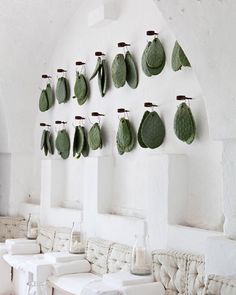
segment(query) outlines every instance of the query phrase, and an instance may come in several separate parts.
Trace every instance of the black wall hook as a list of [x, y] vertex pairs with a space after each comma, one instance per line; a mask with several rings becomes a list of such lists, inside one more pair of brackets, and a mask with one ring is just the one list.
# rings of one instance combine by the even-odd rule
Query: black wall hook
[[176, 95], [176, 100], [180, 100], [178, 101], [185, 100], [192, 100], [192, 98], [191, 97], [187, 97], [183, 95], [178, 95], [177, 97]]
[[95, 54], [95, 56], [99, 56], [97, 57], [101, 56], [105, 56], [105, 54], [104, 53], [100, 51], [96, 51]]
[[159, 34], [153, 30], [148, 30], [147, 32], [146, 30], [146, 35], [149, 36], [156, 36]]
[[55, 124], [59, 125], [57, 124], [67, 124], [67, 122], [58, 120], [56, 120], [55, 123]]
[[93, 112], [92, 111], [91, 116], [96, 117], [105, 116], [105, 114], [102, 114], [97, 112]]
[[75, 116], [75, 119], [78, 120], [84, 120], [85, 118], [81, 116]]
[[129, 110], [122, 108], [118, 108], [117, 111], [119, 113], [124, 113], [131, 112]]
[[59, 73], [63, 73], [67, 72], [67, 71], [61, 68], [57, 69], [58, 74]]
[[52, 125], [44, 123], [40, 123], [40, 126], [43, 127], [50, 127]]
[[48, 79], [52, 78], [52, 76], [45, 74], [43, 74], [42, 77], [44, 79]]
[[77, 66], [85, 65], [87, 63], [80, 61], [76, 61], [75, 64]]
[[116, 45], [119, 47], [122, 47], [131, 46], [131, 44], [127, 44], [126, 42], [120, 42]]
[[158, 107], [158, 105], [156, 104], [151, 103], [153, 102], [145, 102], [144, 105], [144, 107]]

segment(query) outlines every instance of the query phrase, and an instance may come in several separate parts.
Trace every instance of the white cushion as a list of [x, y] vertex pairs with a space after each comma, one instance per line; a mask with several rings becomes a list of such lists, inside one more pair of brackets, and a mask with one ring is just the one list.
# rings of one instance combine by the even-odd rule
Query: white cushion
[[112, 285], [107, 284], [103, 282], [103, 280], [99, 279], [98, 280], [94, 280], [85, 286], [82, 290], [80, 294], [81, 295], [121, 295], [119, 288], [115, 287]]
[[12, 255], [22, 255], [35, 254], [39, 254], [40, 252], [40, 246], [38, 244], [20, 243], [16, 243], [18, 244], [13, 244], [8, 246], [8, 253]]
[[86, 273], [90, 272], [91, 268], [91, 267], [90, 263], [86, 260], [76, 260], [78, 261], [74, 261], [63, 263], [58, 263], [54, 265], [53, 266], [53, 273], [58, 276], [59, 275], [69, 274], [80, 273]]
[[111, 285], [115, 287], [120, 288], [125, 286], [141, 284], [150, 283], [154, 281], [153, 275], [141, 276], [135, 275], [125, 271], [120, 271], [120, 272], [104, 274], [103, 277], [103, 282], [107, 284]]
[[75, 274], [65, 275], [57, 277], [56, 276], [48, 278], [53, 288], [74, 294], [78, 294], [79, 295], [81, 291], [87, 284], [93, 280], [98, 279], [101, 277], [91, 273], [82, 273], [78, 274]]
[[85, 254], [72, 254], [68, 252], [49, 252], [44, 254], [45, 259], [46, 259], [52, 263], [53, 264], [58, 263], [62, 263], [80, 260], [84, 260], [85, 258]]
[[30, 244], [35, 244], [37, 243], [36, 240], [31, 240], [24, 238], [18, 238], [16, 239], [7, 239], [5, 242], [6, 245], [9, 246], [13, 245], [14, 244], [19, 244], [23, 243], [27, 244], [25, 243]]
[[125, 295], [144, 295], [142, 294], [149, 295], [165, 295], [165, 289], [163, 285], [159, 282], [154, 282], [156, 283], [150, 283], [139, 285], [128, 286], [123, 288], [122, 290], [124, 294]]

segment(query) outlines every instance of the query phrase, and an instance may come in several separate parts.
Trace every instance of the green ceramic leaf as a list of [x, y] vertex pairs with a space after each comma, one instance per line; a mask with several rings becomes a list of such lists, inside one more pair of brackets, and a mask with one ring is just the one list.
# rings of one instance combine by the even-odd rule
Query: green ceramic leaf
[[150, 77], [151, 76], [153, 75], [149, 72], [146, 61], [146, 54], [148, 49], [151, 44], [151, 42], [149, 41], [145, 49], [144, 50], [143, 54], [142, 55], [142, 69], [146, 76]]
[[195, 121], [190, 108], [189, 107], [189, 112], [192, 120], [193, 130], [192, 136], [185, 142], [188, 144], [190, 144], [194, 141], [196, 133], [196, 128]]
[[46, 134], [46, 130], [43, 130], [41, 138], [41, 141], [40, 145], [41, 151], [44, 147], [44, 146], [47, 132]]
[[142, 126], [141, 133], [142, 140], [145, 145], [150, 148], [153, 149], [158, 147], [163, 143], [165, 135], [165, 128], [163, 123], [157, 112], [153, 111], [148, 114], [148, 115], [144, 121]]
[[182, 65], [180, 59], [179, 60], [179, 55], [180, 47], [177, 41], [176, 40], [172, 53], [172, 58], [171, 60], [172, 68], [175, 72], [176, 71], [180, 70]]
[[48, 154], [48, 146], [47, 143], [49, 134], [50, 136], [49, 131], [45, 130], [45, 137], [44, 144], [43, 148], [45, 156], [49, 155]]
[[46, 142], [47, 148], [50, 154], [53, 155], [54, 153], [54, 144], [53, 137], [52, 133], [48, 131], [46, 139]]
[[75, 157], [77, 153], [78, 148], [79, 136], [79, 130], [77, 125], [75, 128], [73, 143], [73, 157]]
[[94, 71], [90, 79], [91, 80], [97, 75], [101, 65], [102, 61], [101, 62], [101, 57], [98, 57], [96, 66]]
[[78, 154], [81, 154], [82, 151], [84, 146], [84, 127], [80, 126], [78, 127], [79, 135], [79, 139], [77, 151]]
[[84, 127], [83, 126], [84, 138], [84, 143], [83, 147], [82, 152], [81, 152], [84, 157], [87, 157], [89, 154], [89, 146], [87, 137], [87, 133]]
[[166, 60], [164, 56], [163, 62], [160, 67], [156, 68], [152, 68], [148, 67], [148, 66], [147, 64], [148, 71], [149, 71], [151, 75], [157, 75], [161, 73], [165, 65]]
[[126, 69], [127, 71], [126, 76], [126, 80], [129, 86], [134, 89], [137, 88], [138, 84], [138, 72], [137, 67], [132, 55], [131, 55], [129, 51], [127, 51], [125, 57]]
[[61, 103], [65, 103], [67, 100], [67, 86], [66, 79], [64, 77], [60, 77], [57, 82], [56, 89], [56, 96], [59, 103], [59, 104]]
[[[122, 155], [124, 154], [124, 148], [121, 147], [119, 143], [117, 138], [116, 137], [116, 141], [117, 149], [119, 154]], [[117, 136], [118, 138], [118, 134], [117, 132]]]
[[53, 90], [49, 82], [46, 87], [46, 91], [48, 100], [48, 107], [50, 108], [54, 105], [55, 101], [55, 98]]
[[39, 101], [39, 108], [41, 112], [44, 112], [48, 110], [49, 108], [49, 104], [46, 90], [42, 90], [41, 93]]
[[135, 146], [136, 140], [136, 135], [133, 127], [129, 121], [130, 120], [126, 120], [129, 128], [130, 129], [131, 139], [130, 143], [127, 147], [126, 145], [125, 152], [129, 152], [132, 151]]
[[195, 133], [195, 126], [194, 121], [192, 116], [191, 111], [185, 102], [184, 102], [180, 104], [177, 111], [175, 115], [174, 122], [174, 130], [176, 135], [180, 140], [185, 142], [189, 141], [191, 144], [191, 139], [192, 139]]
[[132, 138], [131, 129], [130, 131], [129, 121], [124, 118], [121, 118], [119, 124], [117, 138], [118, 143], [120, 147], [124, 150], [131, 142]]
[[184, 52], [182, 48], [180, 46], [179, 53], [179, 59], [182, 65], [186, 67], [190, 67], [191, 66], [189, 61]]
[[146, 62], [149, 68], [159, 68], [163, 63], [164, 57], [165, 59], [165, 54], [164, 49], [159, 39], [158, 38], [154, 38], [147, 50], [146, 55]]
[[78, 99], [78, 101], [80, 105], [84, 103], [85, 103], [86, 99], [87, 89], [87, 83], [85, 78], [83, 74], [76, 73], [76, 79], [74, 89], [75, 95]]
[[144, 143], [142, 139], [141, 132], [142, 127], [144, 122], [146, 118], [149, 114], [150, 113], [149, 111], [145, 111], [145, 112], [141, 121], [138, 131], [138, 139], [139, 145], [143, 148], [147, 148], [147, 147]]
[[104, 95], [103, 91], [104, 81], [104, 70], [103, 66], [101, 66], [98, 72], [98, 84], [100, 93], [103, 98]]
[[69, 153], [70, 153], [68, 149], [67, 151], [63, 152], [60, 154], [62, 158], [63, 159], [67, 159], [69, 157]]
[[101, 148], [102, 144], [102, 136], [100, 127], [98, 123], [95, 123], [91, 128], [89, 131], [88, 136], [88, 141], [89, 147], [93, 150], [97, 150], [95, 149]]
[[65, 129], [59, 131], [57, 135], [56, 142], [56, 148], [63, 159], [65, 159], [69, 157], [70, 149], [70, 140], [69, 135]]
[[116, 88], [119, 88], [124, 86], [126, 81], [126, 65], [125, 61], [124, 56], [123, 54], [117, 54], [113, 61], [112, 66], [112, 70], [111, 68], [112, 74], [112, 79], [114, 84]]
[[65, 79], [66, 91], [66, 101], [64, 102], [67, 102], [70, 98], [70, 86], [69, 81], [66, 77]]
[[103, 73], [103, 80], [102, 91], [103, 95], [101, 96], [105, 96], [105, 95], [107, 91], [108, 85], [108, 67], [107, 69], [106, 61], [104, 60], [102, 61]]

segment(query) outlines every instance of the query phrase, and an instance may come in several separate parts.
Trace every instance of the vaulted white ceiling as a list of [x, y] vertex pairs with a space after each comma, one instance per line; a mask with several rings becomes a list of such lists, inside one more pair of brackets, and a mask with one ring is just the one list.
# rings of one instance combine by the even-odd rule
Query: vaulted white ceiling
[[[78, 7], [79, 0], [0, 0], [0, 103], [0, 123], [3, 128], [0, 128], [1, 144], [0, 151], [23, 151], [32, 150], [34, 121], [38, 109], [36, 108], [38, 100], [38, 94], [37, 90], [40, 76], [46, 68], [47, 63], [50, 58], [57, 40], [60, 34], [64, 29], [66, 24]], [[31, 133], [30, 136], [21, 137], [22, 133]]]

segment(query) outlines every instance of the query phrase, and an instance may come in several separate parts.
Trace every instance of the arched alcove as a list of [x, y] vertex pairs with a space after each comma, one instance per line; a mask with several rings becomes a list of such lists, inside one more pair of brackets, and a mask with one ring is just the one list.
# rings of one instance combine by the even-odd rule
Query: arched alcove
[[224, 148], [222, 158], [223, 176], [222, 174], [223, 187], [224, 213], [226, 218], [225, 227], [225, 233], [232, 237], [236, 238], [236, 201], [235, 188], [236, 158], [234, 154], [235, 149], [236, 123], [235, 77], [236, 61], [234, 57], [235, 53], [235, 37], [236, 33], [235, 18], [234, 12], [236, 8], [236, 3], [231, 1], [216, 1], [212, 2], [202, 1], [184, 1], [154, 0], [169, 25], [191, 59], [196, 76], [201, 86], [206, 105], [208, 116], [211, 139], [222, 140]]

